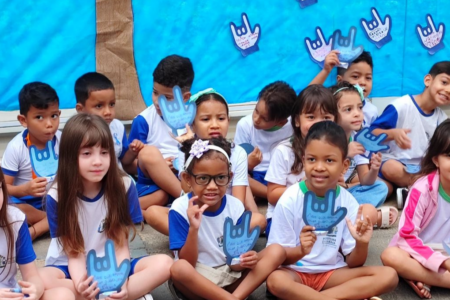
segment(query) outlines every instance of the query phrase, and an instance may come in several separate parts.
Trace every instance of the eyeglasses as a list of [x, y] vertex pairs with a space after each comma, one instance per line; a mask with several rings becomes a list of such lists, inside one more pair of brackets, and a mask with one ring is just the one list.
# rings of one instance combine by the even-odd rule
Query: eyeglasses
[[225, 186], [229, 183], [230, 179], [230, 175], [220, 175], [212, 176], [204, 174], [197, 174], [197, 175], [190, 172], [188, 172], [190, 175], [194, 177], [196, 184], [203, 186], [204, 186], [208, 185], [213, 179], [217, 186]]

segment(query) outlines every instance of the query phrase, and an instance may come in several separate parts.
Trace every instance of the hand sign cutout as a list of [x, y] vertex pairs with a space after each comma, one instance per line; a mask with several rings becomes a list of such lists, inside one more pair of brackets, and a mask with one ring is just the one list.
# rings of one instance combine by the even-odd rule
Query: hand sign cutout
[[31, 163], [33, 170], [38, 177], [53, 177], [56, 173], [58, 165], [58, 157], [54, 150], [54, 145], [53, 141], [48, 141], [45, 148], [42, 150], [37, 149], [36, 146], [32, 145], [29, 147], [30, 157]]
[[337, 50], [340, 52], [338, 56], [340, 63], [341, 61], [340, 67], [347, 68], [349, 64], [359, 56], [364, 50], [362, 46], [354, 47], [355, 38], [357, 29], [353, 25], [349, 31], [349, 37], [343, 37], [341, 31], [342, 30], [337, 30], [333, 33], [332, 48], [333, 50]]
[[307, 7], [317, 3], [319, 1], [317, 0], [297, 0], [300, 4], [301, 8], [303, 9]]
[[432, 16], [429, 14], [427, 14], [427, 18], [428, 26], [422, 28], [419, 23], [416, 28], [417, 29], [417, 33], [421, 42], [422, 46], [425, 47], [430, 55], [434, 55], [438, 51], [444, 48], [444, 44], [443, 42], [445, 31], [445, 25], [442, 23], [439, 24], [439, 29], [437, 32]]
[[383, 23], [380, 18], [380, 17], [376, 8], [372, 7], [371, 12], [373, 19], [369, 21], [361, 17], [361, 23], [364, 29], [364, 31], [368, 39], [379, 48], [380, 48], [384, 45], [392, 40], [390, 33], [392, 25], [391, 21], [391, 17], [387, 14]]
[[242, 13], [242, 20], [243, 26], [236, 26], [234, 22], [230, 22], [230, 26], [234, 41], [235, 45], [240, 51], [244, 57], [255, 52], [259, 50], [258, 43], [260, 37], [260, 33], [261, 29], [259, 24], [255, 24], [253, 32], [252, 31], [249, 23], [248, 18], [246, 13]]
[[178, 130], [182, 131], [186, 128], [186, 124], [191, 125], [194, 120], [196, 113], [196, 103], [184, 103], [182, 92], [179, 86], [175, 86], [173, 89], [174, 99], [171, 101], [167, 100], [164, 95], [160, 95], [158, 98], [159, 105], [165, 122], [172, 130], [174, 135], [178, 137]]
[[242, 216], [241, 223], [237, 225], [233, 225], [233, 220], [227, 217], [224, 224], [224, 228], [223, 232], [224, 236], [223, 245], [223, 249], [227, 259], [227, 264], [230, 265], [233, 258], [239, 257], [241, 255], [249, 251], [253, 248], [257, 241], [260, 233], [260, 227], [256, 226], [250, 233], [250, 222], [252, 214], [250, 211], [245, 211]]
[[305, 43], [311, 59], [316, 63], [323, 69], [324, 65], [325, 57], [329, 54], [332, 49], [332, 45], [333, 39], [331, 36], [327, 42], [324, 38], [322, 29], [320, 27], [316, 27], [317, 39], [312, 41], [309, 37], [305, 38]]
[[366, 152], [367, 156], [365, 155], [368, 159], [369, 158], [373, 155], [371, 154], [374, 153], [387, 150], [389, 149], [389, 145], [383, 145], [382, 143], [386, 140], [387, 136], [386, 134], [375, 135], [370, 132], [369, 128], [366, 127], [361, 130], [355, 135], [354, 140], [362, 145], [366, 150]]
[[124, 259], [118, 267], [114, 248], [114, 244], [112, 240], [107, 240], [105, 247], [105, 257], [96, 257], [96, 250], [89, 250], [87, 257], [87, 269], [88, 277], [93, 276], [94, 280], [98, 283], [98, 288], [100, 289], [100, 293], [110, 292], [114, 291], [119, 292], [126, 279], [127, 279], [130, 271], [130, 260]]
[[305, 224], [315, 227], [315, 231], [329, 231], [340, 222], [344, 219], [347, 213], [347, 209], [345, 207], [341, 207], [335, 211], [334, 210], [336, 198], [336, 191], [331, 189], [326, 192], [324, 200], [319, 198], [311, 191], [306, 192], [304, 199], [303, 218]]

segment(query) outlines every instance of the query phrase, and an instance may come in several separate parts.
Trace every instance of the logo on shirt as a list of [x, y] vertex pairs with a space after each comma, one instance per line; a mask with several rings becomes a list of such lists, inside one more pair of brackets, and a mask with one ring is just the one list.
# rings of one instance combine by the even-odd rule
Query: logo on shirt
[[323, 239], [322, 242], [322, 244], [323, 246], [327, 246], [333, 248], [337, 248], [336, 242], [337, 240], [336, 236], [337, 236], [338, 231], [338, 227], [336, 226], [334, 226]]
[[221, 249], [223, 246], [223, 242], [224, 240], [223, 236], [221, 236], [216, 239], [218, 243], [218, 245]]
[[114, 133], [113, 135], [116, 145], [120, 145], [121, 144], [118, 138], [118, 137], [117, 133]]
[[105, 219], [103, 219], [100, 223], [98, 229], [98, 233], [100, 233], [104, 232], [105, 228]]
[[0, 268], [5, 268], [7, 264], [7, 258], [1, 255], [0, 256]]

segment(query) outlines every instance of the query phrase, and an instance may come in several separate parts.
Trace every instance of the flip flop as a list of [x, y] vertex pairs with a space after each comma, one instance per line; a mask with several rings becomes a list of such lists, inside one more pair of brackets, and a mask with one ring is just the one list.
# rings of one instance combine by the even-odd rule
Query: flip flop
[[[397, 221], [398, 215], [399, 214], [397, 209], [395, 207], [389, 206], [391, 207], [384, 206], [379, 208], [378, 207], [377, 211], [381, 211], [381, 224], [380, 228], [383, 229], [390, 228]], [[393, 214], [393, 220], [390, 224], [389, 219], [389, 215], [391, 211]]]
[[[421, 292], [417, 285], [414, 281], [403, 278], [406, 282], [415, 292], [421, 299], [425, 299], [425, 298]], [[431, 287], [430, 286], [423, 283], [423, 288], [429, 292], [430, 292]]]

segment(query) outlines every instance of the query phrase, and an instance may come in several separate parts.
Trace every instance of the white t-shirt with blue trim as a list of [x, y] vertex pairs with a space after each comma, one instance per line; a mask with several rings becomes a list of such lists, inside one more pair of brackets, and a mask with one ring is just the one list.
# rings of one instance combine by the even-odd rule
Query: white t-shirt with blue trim
[[124, 156], [128, 150], [129, 146], [128, 140], [126, 134], [125, 128], [123, 124], [123, 123], [116, 119], [113, 119], [111, 123], [109, 125], [112, 136], [113, 137], [114, 147], [116, 158], [119, 166], [122, 167], [121, 160]]
[[379, 128], [384, 130], [399, 128], [412, 130], [408, 135], [411, 141], [411, 149], [402, 149], [393, 141], [388, 142], [389, 149], [383, 153], [383, 161], [390, 159], [400, 160], [406, 164], [419, 164], [427, 149], [431, 138], [437, 126], [449, 117], [438, 107], [430, 114], [425, 114], [416, 102], [412, 95], [406, 95], [395, 100], [389, 105], [385, 109], [378, 119], [371, 126], [371, 130]]
[[363, 126], [366, 127], [370, 127], [373, 122], [377, 119], [378, 115], [378, 110], [376, 106], [370, 102], [368, 98], [366, 98], [363, 102], [363, 107], [364, 121]]
[[[99, 257], [104, 256], [104, 249], [107, 238], [104, 228], [104, 223], [108, 213], [107, 208], [107, 204], [104, 197], [103, 190], [94, 198], [92, 199], [86, 197], [78, 198], [79, 202], [78, 211], [78, 221], [84, 242], [85, 254], [94, 249]], [[58, 242], [57, 229], [57, 210], [58, 200], [57, 191], [58, 187], [56, 183], [49, 191], [46, 199], [47, 203], [47, 214], [50, 230], [51, 240], [46, 259], [46, 265], [57, 265], [68, 266], [68, 257]], [[139, 223], [143, 221], [142, 212], [140, 206], [136, 188], [130, 177], [124, 175], [123, 179], [124, 185], [127, 192], [129, 212], [133, 223]]]
[[8, 260], [9, 254], [8, 244], [6, 238], [7, 236], [4, 228], [0, 228], [0, 289], [7, 288], [14, 288], [19, 287], [16, 280], [17, 270], [17, 264], [22, 265], [33, 262], [36, 258], [28, 228], [25, 216], [19, 209], [13, 206], [8, 206], [7, 210], [8, 222], [11, 224], [13, 233], [13, 250], [12, 261]]
[[[233, 220], [233, 224], [237, 224], [244, 212], [244, 206], [240, 200], [230, 195], [226, 194], [222, 199], [221, 207], [215, 212], [204, 211], [198, 233], [198, 262], [211, 267], [216, 267], [226, 264], [226, 257], [223, 248], [223, 229], [225, 220], [228, 216]], [[170, 250], [179, 251], [184, 245], [188, 235], [190, 224], [187, 214], [188, 204], [192, 194], [190, 193], [180, 197], [174, 201], [169, 212], [169, 242]]]

